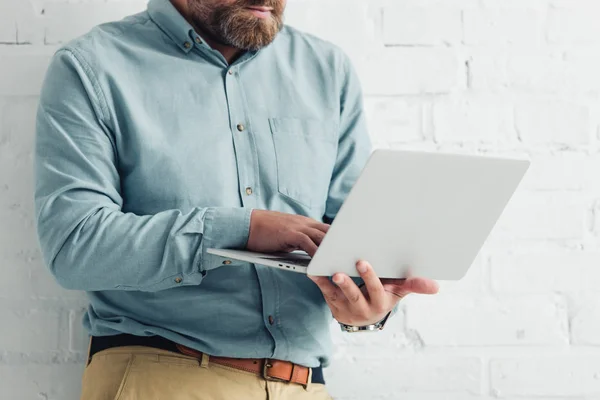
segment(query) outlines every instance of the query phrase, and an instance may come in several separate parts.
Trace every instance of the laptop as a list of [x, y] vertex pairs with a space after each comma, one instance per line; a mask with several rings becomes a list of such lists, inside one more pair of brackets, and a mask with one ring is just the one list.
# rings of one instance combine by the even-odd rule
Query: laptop
[[207, 249], [209, 253], [229, 259], [315, 276], [330, 276], [339, 272], [358, 278], [355, 263], [362, 259], [370, 262], [379, 277], [400, 279], [415, 276], [437, 280], [460, 280], [466, 275], [529, 168], [530, 160], [512, 158], [404, 150], [377, 149], [373, 151], [313, 258], [303, 252], [281, 253], [262, 253], [233, 249]]

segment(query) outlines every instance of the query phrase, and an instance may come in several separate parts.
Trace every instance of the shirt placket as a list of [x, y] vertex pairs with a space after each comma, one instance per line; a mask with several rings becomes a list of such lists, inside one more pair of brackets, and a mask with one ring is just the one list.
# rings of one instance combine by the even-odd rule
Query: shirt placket
[[[225, 69], [225, 84], [226, 96], [229, 109], [230, 127], [236, 154], [239, 182], [239, 188], [243, 206], [250, 208], [260, 208], [260, 191], [258, 155], [252, 123], [245, 100], [242, 82], [242, 68], [245, 62], [250, 62], [251, 56], [244, 56]], [[280, 290], [271, 269], [255, 266], [257, 275], [261, 289], [263, 318], [263, 322], [266, 328], [270, 333], [274, 341], [272, 358], [282, 358], [287, 351], [287, 343], [281, 328], [279, 307], [280, 301]]]

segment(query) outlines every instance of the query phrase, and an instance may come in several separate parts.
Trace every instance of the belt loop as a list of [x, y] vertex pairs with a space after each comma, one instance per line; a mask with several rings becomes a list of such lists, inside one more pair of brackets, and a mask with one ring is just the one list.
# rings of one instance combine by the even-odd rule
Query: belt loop
[[210, 356], [204, 353], [202, 353], [201, 364], [200, 366], [203, 368], [208, 368], [208, 367]]
[[308, 376], [307, 383], [305, 386], [305, 389], [306, 391], [310, 391], [310, 387], [312, 383], [312, 379], [313, 369], [311, 368], [309, 368], [309, 372]]

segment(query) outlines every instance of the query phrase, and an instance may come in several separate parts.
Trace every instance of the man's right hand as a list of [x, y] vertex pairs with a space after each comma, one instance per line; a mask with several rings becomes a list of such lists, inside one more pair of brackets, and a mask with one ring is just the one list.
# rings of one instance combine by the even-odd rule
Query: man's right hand
[[316, 253], [317, 249], [329, 228], [329, 225], [304, 216], [282, 213], [273, 211], [257, 210], [253, 210], [251, 216], [249, 237], [247, 245], [247, 249], [252, 251], [269, 253], [272, 252], [289, 252], [297, 250], [303, 250], [312, 257]]

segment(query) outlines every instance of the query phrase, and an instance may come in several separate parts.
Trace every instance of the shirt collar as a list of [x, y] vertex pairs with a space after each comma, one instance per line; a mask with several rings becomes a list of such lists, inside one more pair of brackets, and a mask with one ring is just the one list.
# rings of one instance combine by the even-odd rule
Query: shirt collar
[[169, 0], [150, 0], [148, 4], [148, 12], [150, 17], [175, 43], [183, 51], [187, 54], [193, 49], [194, 45], [191, 32], [194, 32], [194, 29]]

